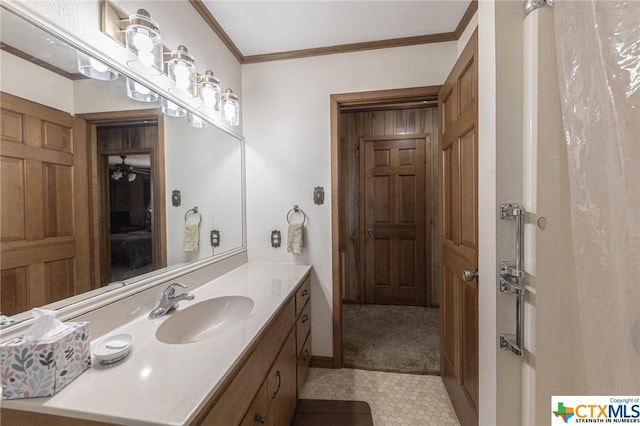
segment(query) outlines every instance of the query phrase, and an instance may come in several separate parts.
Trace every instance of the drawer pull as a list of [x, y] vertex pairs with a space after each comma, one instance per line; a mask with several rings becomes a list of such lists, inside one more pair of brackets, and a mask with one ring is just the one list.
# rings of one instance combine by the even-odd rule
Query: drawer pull
[[301, 322], [304, 324], [305, 323], [308, 321], [309, 321], [309, 315], [305, 314], [302, 318]]
[[309, 355], [309, 351], [307, 350], [305, 350], [303, 354], [303, 360], [306, 361]]
[[303, 297], [306, 297], [309, 293], [308, 289], [304, 289], [301, 293], [302, 298]]
[[255, 414], [254, 421], [254, 422], [258, 423], [263, 424], [266, 422], [266, 418], [264, 416], [256, 415]]
[[281, 377], [279, 369], [276, 373], [277, 385], [276, 389], [273, 395], [272, 394], [272, 399], [275, 399], [280, 389], [281, 385]]

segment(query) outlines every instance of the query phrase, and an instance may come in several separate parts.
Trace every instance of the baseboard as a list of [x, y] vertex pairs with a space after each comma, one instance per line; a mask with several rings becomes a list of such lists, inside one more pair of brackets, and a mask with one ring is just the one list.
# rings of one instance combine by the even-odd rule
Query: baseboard
[[311, 360], [310, 367], [321, 368], [327, 368], [331, 369], [334, 368], [333, 365], [333, 357], [317, 356], [312, 356]]

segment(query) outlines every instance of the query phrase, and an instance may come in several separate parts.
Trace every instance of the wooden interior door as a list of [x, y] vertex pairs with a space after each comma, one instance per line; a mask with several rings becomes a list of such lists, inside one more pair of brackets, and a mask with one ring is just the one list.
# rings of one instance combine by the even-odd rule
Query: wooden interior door
[[70, 114], [3, 93], [1, 99], [1, 191], [0, 198], [2, 203], [0, 268], [2, 272], [1, 297], [2, 314], [11, 315], [34, 307], [44, 305], [91, 289], [88, 231], [86, 163], [83, 158], [86, 154], [84, 141], [74, 137], [74, 119]]
[[415, 305], [424, 306], [426, 302], [426, 264], [425, 251], [426, 229], [425, 175], [426, 161], [425, 153], [428, 135], [407, 135], [403, 136], [382, 136], [362, 138], [360, 146], [362, 171], [361, 233], [364, 250], [365, 303], [384, 304]]
[[462, 425], [476, 425], [478, 421], [477, 410], [478, 402], [478, 275], [462, 275], [467, 271], [477, 271], [478, 259], [477, 174], [477, 30], [455, 65], [439, 95], [439, 107], [441, 118], [441, 207], [442, 263], [440, 271], [441, 345], [441, 375]]

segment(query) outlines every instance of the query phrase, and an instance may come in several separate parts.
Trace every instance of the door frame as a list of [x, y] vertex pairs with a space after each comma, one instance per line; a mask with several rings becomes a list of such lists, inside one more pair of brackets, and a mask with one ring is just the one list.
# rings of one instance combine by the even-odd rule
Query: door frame
[[97, 149], [97, 127], [114, 123], [130, 124], [147, 120], [157, 122], [158, 130], [158, 146], [152, 150], [143, 149], [138, 151], [142, 153], [150, 153], [152, 165], [152, 196], [154, 201], [153, 224], [153, 236], [160, 236], [152, 239], [152, 262], [155, 268], [166, 267], [167, 257], [166, 230], [166, 193], [165, 170], [164, 129], [164, 115], [157, 109], [136, 110], [105, 112], [78, 114], [78, 118], [83, 120], [86, 124], [87, 156], [89, 185], [91, 189], [89, 210], [91, 218], [90, 229], [91, 238], [92, 280], [93, 288], [100, 288], [101, 264], [101, 253], [109, 248], [101, 237], [103, 233], [104, 220], [99, 220], [102, 216], [98, 181], [104, 173], [100, 173], [100, 160]]
[[332, 362], [333, 368], [342, 368], [342, 302], [340, 280], [341, 271], [339, 247], [340, 237], [340, 223], [339, 218], [341, 193], [340, 195], [339, 144], [339, 119], [341, 107], [364, 106], [373, 106], [394, 103], [437, 100], [438, 94], [442, 86], [431, 86], [364, 92], [356, 92], [330, 95], [331, 151], [331, 224], [332, 279], [333, 333], [333, 358]]

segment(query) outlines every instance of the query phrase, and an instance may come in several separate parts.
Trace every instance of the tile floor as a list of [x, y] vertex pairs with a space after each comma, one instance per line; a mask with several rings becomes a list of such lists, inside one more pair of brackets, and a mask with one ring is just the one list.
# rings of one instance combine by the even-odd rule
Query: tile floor
[[320, 399], [359, 400], [368, 402], [371, 408], [375, 426], [396, 426], [459, 425], [458, 421], [440, 376], [403, 374], [351, 369], [325, 369], [311, 368], [299, 398], [304, 399]]

